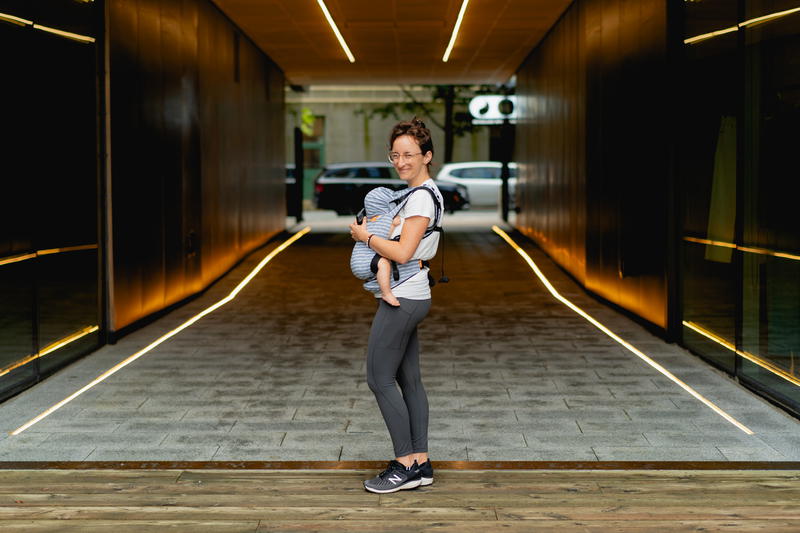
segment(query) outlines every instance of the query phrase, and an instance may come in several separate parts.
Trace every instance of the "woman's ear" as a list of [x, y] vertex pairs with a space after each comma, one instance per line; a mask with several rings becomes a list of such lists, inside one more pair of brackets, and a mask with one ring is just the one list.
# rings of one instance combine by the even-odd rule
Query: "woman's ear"
[[429, 164], [432, 160], [433, 155], [431, 151], [429, 151], [425, 153], [424, 158], [424, 164]]

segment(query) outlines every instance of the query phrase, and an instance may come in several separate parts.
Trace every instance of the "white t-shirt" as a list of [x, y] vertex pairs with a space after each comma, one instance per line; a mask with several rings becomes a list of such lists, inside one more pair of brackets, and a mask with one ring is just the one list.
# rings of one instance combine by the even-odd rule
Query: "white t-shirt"
[[[436, 213], [433, 199], [427, 191], [415, 191], [408, 199], [397, 215], [401, 218], [401, 223], [394, 228], [390, 237], [393, 238], [401, 234], [405, 219], [414, 216], [421, 216], [429, 218], [428, 227], [432, 226], [435, 222], [434, 218]], [[431, 294], [428, 279], [428, 268], [423, 268], [416, 274], [392, 289], [393, 296], [417, 300], [431, 299]], [[412, 255], [411, 260], [429, 260], [433, 258], [437, 251], [440, 236], [440, 232], [434, 232], [427, 237], [422, 239], [416, 250]], [[440, 208], [442, 214], [444, 204], [442, 196], [435, 183], [432, 179], [428, 179], [422, 185], [432, 189], [439, 202]], [[379, 293], [376, 297], [380, 297]]]

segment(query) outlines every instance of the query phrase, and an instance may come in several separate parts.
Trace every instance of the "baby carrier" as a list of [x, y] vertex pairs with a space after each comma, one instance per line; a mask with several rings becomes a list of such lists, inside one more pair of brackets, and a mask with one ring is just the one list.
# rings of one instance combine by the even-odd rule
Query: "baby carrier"
[[[433, 199], [435, 212], [434, 219], [423, 235], [423, 240], [435, 232], [444, 233], [441, 226], [442, 208], [432, 188], [421, 186], [410, 189], [393, 190], [383, 187], [375, 188], [368, 192], [364, 201], [364, 207], [357, 216], [357, 220], [360, 225], [362, 219], [366, 218], [369, 233], [388, 239], [393, 219], [403, 207], [412, 193], [420, 189], [427, 191]], [[358, 241], [354, 246], [351, 256], [350, 264], [352, 272], [357, 278], [365, 280], [364, 289], [377, 294], [380, 291], [376, 276], [381, 256], [368, 247], [365, 242]], [[392, 261], [391, 288], [398, 286], [425, 267], [429, 266], [428, 261], [413, 260], [403, 264]], [[439, 281], [443, 283], [449, 281], [444, 275], [444, 266], [442, 263], [442, 277]], [[432, 287], [436, 283], [429, 273], [429, 282]], [[399, 235], [392, 240], [399, 241]]]

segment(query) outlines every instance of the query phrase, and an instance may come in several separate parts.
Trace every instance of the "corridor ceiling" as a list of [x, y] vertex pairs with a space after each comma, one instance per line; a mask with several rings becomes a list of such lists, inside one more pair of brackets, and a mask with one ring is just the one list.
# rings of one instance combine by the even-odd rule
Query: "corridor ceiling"
[[357, 61], [350, 63], [327, 22], [316, 0], [214, 0], [220, 9], [229, 17], [267, 54], [282, 68], [291, 84], [305, 85], [312, 84], [463, 84], [504, 83], [511, 77], [524, 59], [570, 4], [572, 0], [470, 0], [454, 47], [447, 63], [442, 60], [463, 0], [326, 0], [327, 7]]

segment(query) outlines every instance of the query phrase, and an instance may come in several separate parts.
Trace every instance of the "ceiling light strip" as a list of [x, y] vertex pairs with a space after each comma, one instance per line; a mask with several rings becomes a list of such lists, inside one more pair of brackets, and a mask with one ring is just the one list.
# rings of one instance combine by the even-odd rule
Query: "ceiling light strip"
[[447, 62], [455, 43], [469, 0], [463, 0], [452, 34], [449, 43], [445, 52], [442, 58], [442, 62]]
[[651, 366], [722, 417], [748, 435], [753, 435], [754, 432], [739, 422], [730, 415], [714, 404], [678, 378], [661, 365], [621, 338], [567, 299], [560, 295], [526, 252], [501, 229], [496, 225], [491, 228], [499, 235], [521, 255], [550, 293], [558, 300], [574, 311], [621, 345]]
[[782, 369], [776, 365], [758, 356], [748, 352], [736, 349], [734, 345], [725, 339], [695, 323], [690, 321], [683, 321], [682, 324], [688, 328], [746, 359], [751, 362], [780, 377], [800, 387], [800, 378]]
[[348, 58], [351, 63], [355, 63], [355, 59], [349, 48], [346, 43], [323, 0], [317, 0], [318, 3], [341, 46]]
[[295, 234], [267, 255], [227, 296], [185, 322], [176, 328], [162, 336], [147, 346], [119, 363], [99, 376], [76, 392], [54, 405], [10, 433], [10, 435], [17, 435], [43, 419], [110, 376], [150, 351], [167, 340], [227, 303], [234, 299], [238, 294], [268, 262], [289, 246], [311, 230], [309, 225]]

